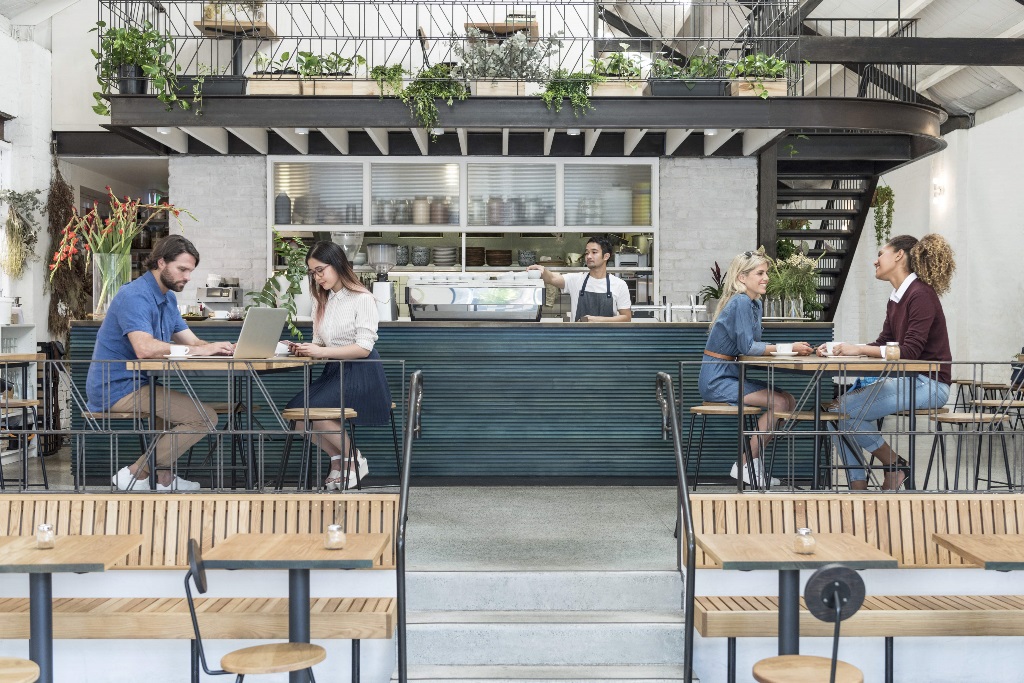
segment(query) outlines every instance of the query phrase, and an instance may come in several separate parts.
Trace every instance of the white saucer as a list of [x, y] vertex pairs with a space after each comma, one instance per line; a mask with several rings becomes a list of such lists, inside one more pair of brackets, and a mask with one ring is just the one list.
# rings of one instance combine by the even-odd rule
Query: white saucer
[[771, 352], [771, 355], [785, 357], [796, 356], [799, 354], [796, 352], [787, 352], [789, 353], [781, 352]]
[[172, 359], [179, 360], [191, 358], [190, 354], [180, 355], [164, 354], [164, 358], [168, 359]]

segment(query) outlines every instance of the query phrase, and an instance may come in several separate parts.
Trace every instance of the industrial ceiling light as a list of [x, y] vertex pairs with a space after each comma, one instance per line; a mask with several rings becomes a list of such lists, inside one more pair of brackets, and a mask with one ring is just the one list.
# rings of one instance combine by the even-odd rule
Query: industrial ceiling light
[[718, 134], [718, 129], [715, 129], [711, 128], [709, 129], [705, 129], [704, 131], [704, 135], [707, 136], [714, 136]]
[[577, 128], [570, 128], [566, 131], [568, 135], [573, 136], [578, 136], [581, 134], [581, 130]]
[[172, 129], [173, 128], [167, 127], [158, 127], [157, 129], [157, 133], [159, 134], [166, 135], [171, 133]]
[[430, 134], [434, 136], [439, 136], [445, 134], [445, 129], [440, 127], [435, 127], [430, 130]]
[[309, 135], [309, 128], [303, 127], [295, 127], [294, 131], [296, 135]]

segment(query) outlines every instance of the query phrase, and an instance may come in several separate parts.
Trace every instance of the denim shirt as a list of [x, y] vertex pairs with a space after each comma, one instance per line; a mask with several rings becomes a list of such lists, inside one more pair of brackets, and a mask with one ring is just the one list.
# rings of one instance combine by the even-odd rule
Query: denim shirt
[[[128, 360], [138, 359], [127, 334], [137, 331], [148, 333], [160, 341], [170, 342], [174, 334], [188, 329], [178, 309], [174, 291], [163, 293], [151, 270], [141, 277], [121, 287], [113, 299], [98, 332], [92, 357], [93, 361]], [[89, 411], [104, 411], [121, 399], [139, 388], [137, 377], [145, 377], [146, 373], [129, 372], [124, 363], [92, 363], [89, 368], [86, 386]]]
[[752, 300], [745, 294], [735, 294], [728, 302], [719, 315], [709, 334], [706, 350], [727, 356], [736, 357], [743, 355], [759, 356], [764, 354], [767, 344], [761, 341], [762, 331], [762, 305], [760, 300]]

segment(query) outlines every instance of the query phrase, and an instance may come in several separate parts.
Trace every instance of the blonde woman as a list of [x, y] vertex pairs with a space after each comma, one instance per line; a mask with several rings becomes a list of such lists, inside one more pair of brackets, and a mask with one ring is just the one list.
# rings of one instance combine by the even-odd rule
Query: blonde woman
[[[834, 346], [833, 355], [864, 355], [883, 358], [885, 343], [894, 341], [899, 344], [901, 359], [943, 361], [936, 374], [885, 379], [845, 393], [831, 410], [850, 416], [838, 422], [838, 429], [846, 433], [846, 438], [834, 440], [846, 464], [850, 489], [863, 490], [867, 486], [865, 470], [853, 466], [860, 464], [859, 449], [867, 450], [887, 468], [882, 485], [882, 490], [895, 490], [903, 486], [910, 474], [908, 463], [895, 453], [877, 430], [877, 419], [909, 409], [909, 382], [915, 382], [916, 409], [935, 409], [943, 406], [948, 398], [951, 380], [951, 354], [945, 317], [939, 297], [947, 292], [956, 266], [952, 249], [944, 238], [936, 234], [929, 234], [920, 239], [907, 235], [894, 237], [880, 249], [874, 265], [876, 279], [887, 281], [894, 287], [887, 304], [885, 320], [879, 338], [868, 344], [839, 343]], [[826, 355], [825, 346], [817, 348], [818, 355]]]
[[[777, 346], [761, 342], [762, 328], [762, 301], [768, 282], [768, 260], [761, 252], [747, 251], [734, 258], [726, 273], [724, 293], [712, 322], [699, 378], [699, 390], [704, 401], [725, 403], [736, 405], [739, 389], [739, 370], [734, 361], [740, 356], [762, 356], [777, 351]], [[774, 389], [762, 382], [745, 379], [743, 405], [770, 408], [758, 419], [758, 432], [768, 431], [770, 412], [794, 410], [795, 398], [788, 393]], [[750, 438], [750, 453], [753, 460], [753, 469], [759, 486], [780, 484], [777, 479], [768, 480], [761, 457], [761, 448], [771, 437]], [[741, 452], [739, 465], [733, 464], [731, 477], [738, 479], [738, 469], [742, 468], [744, 483], [751, 484], [744, 456]], [[798, 355], [809, 355], [814, 351], [807, 342], [794, 342], [793, 349]]]

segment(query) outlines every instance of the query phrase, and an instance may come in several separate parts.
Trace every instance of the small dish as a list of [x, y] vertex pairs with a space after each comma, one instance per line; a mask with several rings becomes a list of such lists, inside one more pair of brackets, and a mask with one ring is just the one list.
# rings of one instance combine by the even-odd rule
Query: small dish
[[787, 357], [796, 356], [799, 354], [796, 352], [771, 352], [771, 356]]

